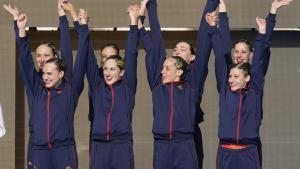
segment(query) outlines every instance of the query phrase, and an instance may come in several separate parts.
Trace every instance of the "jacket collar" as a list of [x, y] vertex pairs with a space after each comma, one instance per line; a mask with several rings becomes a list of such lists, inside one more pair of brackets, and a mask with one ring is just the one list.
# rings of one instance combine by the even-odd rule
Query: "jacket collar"
[[46, 88], [45, 84], [43, 82], [43, 88], [44, 86], [45, 90], [50, 91], [54, 91], [52, 90], [59, 92], [61, 92], [64, 88], [66, 84], [65, 83], [63, 79], [57, 86], [50, 88]]
[[163, 83], [164, 86], [171, 84], [180, 85], [184, 83], [184, 81], [178, 81], [174, 82], [171, 82]]
[[[106, 87], [111, 86], [119, 86], [121, 83], [123, 79], [121, 78], [115, 82], [111, 85], [106, 84], [106, 82], [104, 82]], [[104, 81], [105, 81], [105, 80], [104, 79]]]

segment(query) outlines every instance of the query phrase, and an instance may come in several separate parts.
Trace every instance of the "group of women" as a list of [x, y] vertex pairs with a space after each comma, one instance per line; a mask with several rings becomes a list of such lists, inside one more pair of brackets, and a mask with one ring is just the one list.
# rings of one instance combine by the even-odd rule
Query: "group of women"
[[[224, 0], [207, 0], [200, 22], [195, 51], [190, 43], [186, 42], [177, 43], [171, 56], [167, 56], [157, 13], [157, 0], [142, 0], [140, 4], [129, 6], [127, 10], [130, 20], [130, 26], [124, 58], [119, 55], [119, 49], [117, 45], [109, 43], [102, 48], [100, 54], [102, 66], [98, 67], [88, 27], [88, 13], [80, 8], [78, 16], [73, 5], [65, 0], [58, 0], [58, 7], [61, 44], [61, 55], [51, 43], [43, 43], [35, 50], [35, 59], [39, 69], [36, 70], [25, 29], [27, 21], [27, 15], [19, 13], [18, 9], [9, 5], [4, 5], [5, 9], [13, 15], [15, 33], [20, 55], [19, 62], [20, 77], [24, 82], [30, 112], [29, 127], [30, 135], [28, 149], [28, 168], [53, 169], [78, 168], [76, 146], [74, 135], [74, 115], [78, 102], [79, 97], [84, 87], [84, 75], [86, 74], [89, 86], [89, 119], [91, 123], [90, 134], [90, 169], [134, 169], [132, 133], [132, 114], [135, 103], [135, 95], [137, 88], [137, 69], [138, 39], [142, 42], [146, 52], [146, 67], [149, 86], [152, 93], [154, 150], [153, 165], [155, 169], [202, 169], [203, 158], [202, 135], [198, 124], [203, 121], [203, 112], [200, 106], [205, 81], [208, 71], [208, 62], [212, 48], [215, 54], [215, 68], [219, 98], [219, 144], [217, 156], [217, 168], [224, 169], [256, 169], [261, 168], [261, 148], [259, 132], [262, 116], [262, 102], [265, 76], [267, 71], [270, 57], [270, 43], [277, 9], [292, 2], [292, 0], [277, 0], [273, 1], [270, 12], [266, 19], [256, 18], [258, 32], [253, 49], [249, 41], [241, 39], [232, 47], [228, 19]], [[66, 13], [71, 15], [78, 38], [77, 56], [73, 67], [71, 40]], [[143, 26], [145, 19], [144, 15], [146, 8], [148, 12], [150, 30], [148, 33]]]

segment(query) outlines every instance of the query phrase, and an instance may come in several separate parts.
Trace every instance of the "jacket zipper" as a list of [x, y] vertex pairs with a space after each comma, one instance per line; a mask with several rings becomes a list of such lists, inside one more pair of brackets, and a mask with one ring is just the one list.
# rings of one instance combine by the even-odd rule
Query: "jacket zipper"
[[110, 111], [108, 113], [107, 117], [107, 121], [106, 136], [106, 140], [109, 140], [110, 138], [110, 127], [111, 113], [113, 109], [115, 96], [113, 87], [110, 85], [109, 87], [111, 91], [112, 97], [112, 103]]
[[236, 139], [237, 145], [239, 145], [239, 141], [240, 129], [240, 120], [241, 116], [242, 104], [243, 103], [242, 100], [243, 102], [242, 90], [240, 90], [240, 97], [239, 102], [238, 117], [237, 126], [236, 133], [237, 131]]
[[174, 139], [173, 138], [173, 119], [174, 107], [173, 92], [173, 84], [171, 81], [170, 92], [170, 98], [171, 96], [170, 100], [171, 104], [170, 102], [171, 106], [170, 117], [170, 126], [169, 131], [170, 129], [169, 133], [170, 131], [170, 140]]
[[48, 91], [47, 104], [47, 134], [48, 148], [51, 148], [52, 146], [50, 140], [50, 103], [51, 95], [51, 91]]

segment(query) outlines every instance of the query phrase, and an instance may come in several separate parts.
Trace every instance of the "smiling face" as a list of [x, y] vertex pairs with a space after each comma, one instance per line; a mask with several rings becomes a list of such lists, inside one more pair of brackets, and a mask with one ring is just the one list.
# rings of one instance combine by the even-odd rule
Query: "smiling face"
[[176, 46], [173, 51], [173, 56], [180, 56], [182, 58], [189, 64], [195, 59], [195, 55], [193, 54], [192, 53], [190, 44], [189, 44], [186, 42], [179, 42]]
[[113, 59], [107, 59], [104, 63], [103, 70], [104, 78], [107, 85], [111, 85], [118, 81], [119, 80], [120, 80], [124, 73], [124, 70], [121, 70], [117, 64], [117, 62]]
[[45, 85], [46, 88], [52, 88], [57, 86], [61, 81], [64, 75], [64, 71], [59, 71], [56, 66], [55, 63], [45, 63], [42, 70], [43, 72], [43, 78]]
[[234, 47], [233, 52], [233, 59], [234, 63], [250, 63], [250, 62], [252, 58], [253, 54], [250, 50], [246, 43], [242, 42], [237, 43]]
[[163, 68], [161, 72], [162, 83], [164, 84], [170, 82], [175, 82], [180, 81], [181, 75], [183, 74], [183, 70], [177, 68], [175, 64], [176, 64], [176, 60], [174, 58], [170, 57], [171, 58], [168, 58], [164, 61]]
[[109, 56], [118, 55], [118, 52], [114, 47], [108, 46], [106, 47], [101, 50], [100, 57], [101, 65], [103, 66], [105, 61]]
[[39, 69], [43, 69], [44, 64], [50, 59], [54, 57], [54, 56], [53, 52], [51, 48], [44, 44], [40, 45], [36, 50], [36, 54], [35, 57], [37, 64], [39, 68]]
[[250, 80], [250, 75], [245, 75], [244, 71], [243, 70], [236, 67], [232, 69], [231, 68], [228, 80], [230, 87], [231, 91], [237, 91], [241, 89], [244, 89], [247, 85]]

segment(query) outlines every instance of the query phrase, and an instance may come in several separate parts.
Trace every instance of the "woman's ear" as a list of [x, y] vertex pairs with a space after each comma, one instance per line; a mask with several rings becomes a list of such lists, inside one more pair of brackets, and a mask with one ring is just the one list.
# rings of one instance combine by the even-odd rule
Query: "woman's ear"
[[64, 71], [60, 71], [59, 73], [59, 77], [62, 79], [64, 76]]
[[196, 56], [194, 55], [190, 55], [190, 62], [193, 62], [194, 61]]
[[180, 77], [183, 75], [183, 70], [182, 69], [178, 69], [176, 72], [177, 76]]
[[250, 75], [246, 75], [245, 80], [247, 83], [249, 82], [251, 78]]
[[123, 76], [125, 72], [124, 68], [122, 71], [121, 69], [120, 76]]

